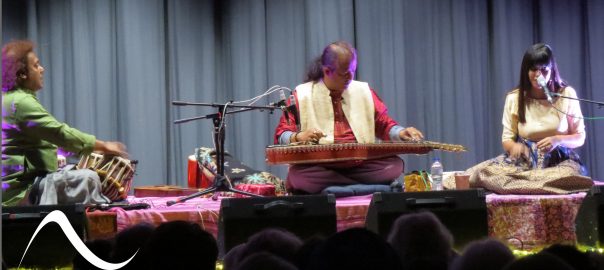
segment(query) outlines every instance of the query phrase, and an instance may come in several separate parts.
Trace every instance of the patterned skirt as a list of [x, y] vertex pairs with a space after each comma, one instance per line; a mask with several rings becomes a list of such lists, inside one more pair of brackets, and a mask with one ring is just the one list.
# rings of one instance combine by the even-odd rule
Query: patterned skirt
[[[470, 187], [481, 188], [500, 194], [565, 194], [586, 191], [593, 185], [592, 179], [584, 175], [586, 171], [577, 154], [571, 148], [559, 147], [548, 153], [544, 153], [538, 150], [535, 142], [520, 139], [520, 141], [529, 147], [529, 157], [512, 161], [506, 153], [478, 164], [468, 169], [464, 172], [470, 175]], [[445, 179], [445, 188], [453, 188], [455, 183], [452, 175]]]

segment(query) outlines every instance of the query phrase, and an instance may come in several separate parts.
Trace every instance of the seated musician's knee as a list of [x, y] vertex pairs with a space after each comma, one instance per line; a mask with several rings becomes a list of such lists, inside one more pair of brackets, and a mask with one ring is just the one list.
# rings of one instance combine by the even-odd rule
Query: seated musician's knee
[[380, 173], [381, 177], [380, 178], [387, 180], [393, 180], [399, 177], [403, 173], [404, 169], [404, 161], [400, 158], [398, 156], [394, 156], [392, 157], [384, 158], [382, 168], [380, 169]]
[[392, 170], [395, 172], [398, 172], [399, 175], [403, 173], [404, 171], [404, 160], [397, 156], [395, 156], [391, 158], [392, 160], [392, 164], [389, 166], [392, 166]]
[[84, 169], [82, 170], [77, 170], [79, 174], [80, 174], [87, 179], [89, 180], [87, 181], [100, 181], [100, 178], [97, 172], [88, 169]]
[[100, 182], [100, 178], [97, 172], [89, 169], [77, 169], [75, 170], [62, 171], [55, 173], [58, 174], [54, 179], [62, 179], [65, 181], [72, 182], [76, 183], [86, 181], [84, 182], [91, 183]]

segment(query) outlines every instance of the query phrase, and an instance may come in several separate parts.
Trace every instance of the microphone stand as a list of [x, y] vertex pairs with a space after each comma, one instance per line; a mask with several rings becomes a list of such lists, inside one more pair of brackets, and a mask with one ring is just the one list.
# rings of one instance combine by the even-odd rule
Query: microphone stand
[[[178, 124], [200, 119], [212, 119], [214, 128], [213, 131], [213, 138], [216, 148], [216, 157], [217, 173], [214, 179], [212, 186], [206, 189], [184, 197], [179, 198], [174, 201], [167, 201], [167, 207], [177, 203], [181, 203], [186, 201], [206, 194], [224, 191], [255, 197], [263, 197], [260, 195], [235, 189], [227, 178], [224, 173], [224, 156], [225, 152], [224, 148], [225, 136], [224, 114], [233, 114], [253, 110], [261, 110], [259, 111], [269, 110], [271, 114], [276, 109], [285, 109], [284, 105], [280, 104], [272, 106], [261, 106], [239, 105], [208, 103], [197, 103], [177, 101], [173, 101], [172, 104], [178, 106], [204, 106], [217, 108], [217, 113], [195, 117], [182, 119], [174, 121], [175, 124]], [[228, 111], [224, 109], [231, 107], [240, 109], [233, 111]]]
[[558, 97], [568, 99], [576, 100], [580, 101], [594, 104], [598, 105], [598, 108], [602, 108], [604, 106], [604, 102], [595, 101], [586, 99], [577, 98], [565, 96], [558, 93], [552, 93], [550, 94], [554, 97]]

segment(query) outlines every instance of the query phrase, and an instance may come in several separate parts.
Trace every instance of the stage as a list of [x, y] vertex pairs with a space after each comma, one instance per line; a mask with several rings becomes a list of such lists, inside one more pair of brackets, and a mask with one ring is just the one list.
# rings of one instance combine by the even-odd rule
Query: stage
[[[486, 194], [486, 201], [488, 220], [488, 236], [502, 240], [514, 248], [522, 250], [534, 250], [557, 243], [576, 244], [575, 226], [574, 221], [586, 192], [566, 195], [508, 195]], [[219, 197], [217, 201], [210, 198], [197, 198], [168, 207], [165, 203], [178, 197], [136, 197], [132, 196], [127, 199], [131, 203], [145, 203], [150, 205], [150, 209], [136, 210], [125, 210], [117, 207], [104, 211], [87, 212], [88, 222], [89, 239], [108, 238], [131, 225], [143, 222], [151, 223], [156, 225], [173, 220], [186, 220], [197, 223], [204, 229], [217, 236], [219, 216], [220, 202], [224, 197]], [[336, 199], [337, 225], [338, 232], [349, 228], [365, 226], [365, 220], [372, 195], [341, 198]]]

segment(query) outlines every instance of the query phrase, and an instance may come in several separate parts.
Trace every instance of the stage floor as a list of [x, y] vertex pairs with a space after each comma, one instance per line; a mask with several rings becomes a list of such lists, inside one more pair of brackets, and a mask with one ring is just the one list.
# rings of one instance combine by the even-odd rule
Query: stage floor
[[[504, 241], [516, 249], [529, 250], [539, 249], [555, 243], [576, 244], [576, 238], [574, 220], [586, 192], [566, 195], [507, 195], [487, 194], [486, 199], [488, 216], [489, 236]], [[126, 210], [119, 208], [113, 208], [106, 211], [100, 211], [88, 212], [89, 239], [105, 238], [112, 237], [116, 233], [132, 225], [143, 222], [151, 223], [157, 225], [167, 221], [180, 220], [186, 220], [197, 223], [204, 229], [216, 236], [218, 232], [219, 213], [221, 197], [216, 200], [209, 198], [197, 198], [168, 207], [165, 203], [178, 197], [129, 197], [128, 202], [133, 203], [148, 203], [152, 208], [141, 210]], [[337, 223], [338, 232], [349, 228], [365, 226], [365, 219], [372, 195], [351, 197], [336, 199]]]

